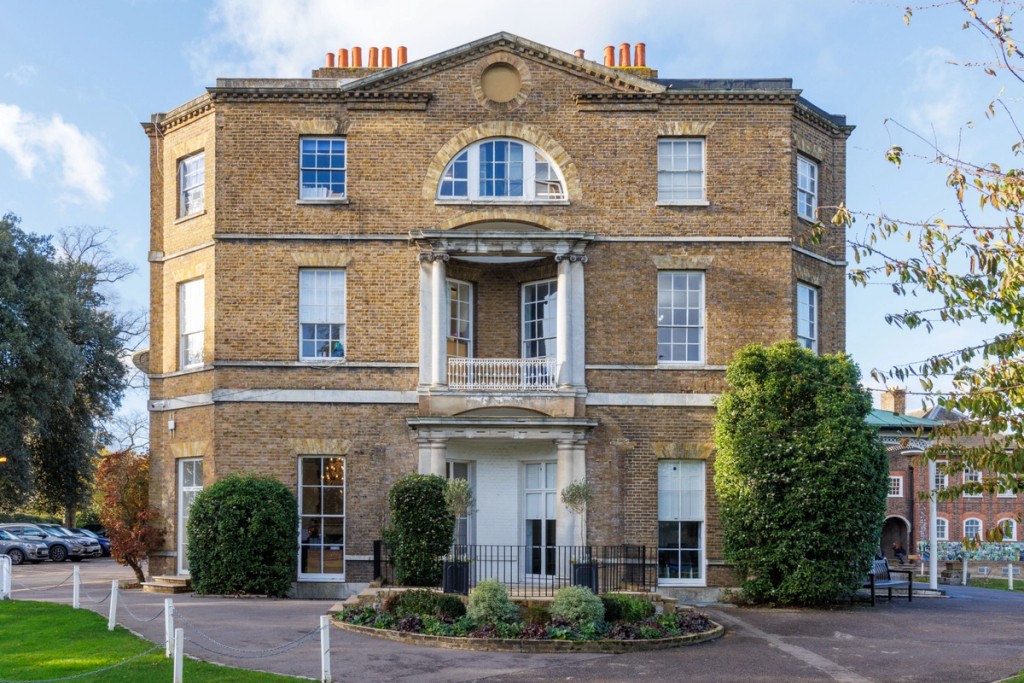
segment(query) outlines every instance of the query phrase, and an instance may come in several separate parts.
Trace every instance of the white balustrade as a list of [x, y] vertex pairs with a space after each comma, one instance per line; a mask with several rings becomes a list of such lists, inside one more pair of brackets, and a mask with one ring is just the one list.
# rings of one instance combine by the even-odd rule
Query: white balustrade
[[534, 358], [520, 359], [448, 357], [448, 387], [453, 390], [466, 391], [503, 391], [518, 392], [555, 391], [557, 384], [557, 364], [555, 358]]

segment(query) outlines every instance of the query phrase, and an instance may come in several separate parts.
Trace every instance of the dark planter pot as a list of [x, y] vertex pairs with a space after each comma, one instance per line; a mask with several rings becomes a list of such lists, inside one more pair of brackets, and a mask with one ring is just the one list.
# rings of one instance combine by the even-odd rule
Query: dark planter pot
[[470, 565], [468, 561], [445, 561], [443, 564], [443, 592], [465, 595], [468, 595], [469, 591]]
[[594, 594], [598, 594], [598, 576], [597, 565], [590, 563], [577, 563], [572, 566], [571, 575], [572, 585], [577, 586], [581, 586], [589, 588]]

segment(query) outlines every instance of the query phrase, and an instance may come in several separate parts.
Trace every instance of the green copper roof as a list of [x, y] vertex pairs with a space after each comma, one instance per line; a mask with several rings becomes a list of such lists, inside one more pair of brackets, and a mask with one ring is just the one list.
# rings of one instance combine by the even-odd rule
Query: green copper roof
[[882, 429], [905, 429], [930, 428], [939, 426], [943, 423], [937, 421], [924, 418], [915, 417], [904, 414], [898, 414], [890, 411], [879, 409], [872, 409], [866, 418], [866, 422], [870, 425]]

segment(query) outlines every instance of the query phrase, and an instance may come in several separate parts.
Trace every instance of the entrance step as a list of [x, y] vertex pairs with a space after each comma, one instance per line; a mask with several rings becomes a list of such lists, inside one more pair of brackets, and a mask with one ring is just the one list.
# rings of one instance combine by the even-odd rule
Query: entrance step
[[191, 586], [190, 577], [186, 576], [154, 576], [151, 581], [142, 583], [143, 592], [169, 594], [173, 594], [191, 592]]

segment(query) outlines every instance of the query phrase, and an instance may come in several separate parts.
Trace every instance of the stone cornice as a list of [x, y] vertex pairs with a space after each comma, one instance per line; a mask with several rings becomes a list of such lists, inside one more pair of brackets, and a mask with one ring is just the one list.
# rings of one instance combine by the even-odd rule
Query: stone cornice
[[795, 109], [795, 117], [799, 120], [822, 129], [833, 135], [839, 135], [845, 138], [849, 136], [856, 127], [851, 125], [842, 126], [838, 125], [833, 121], [813, 110], [802, 103], [798, 103]]
[[344, 89], [343, 85], [335, 82], [325, 83], [312, 80], [275, 82], [255, 81], [230, 82], [207, 90], [214, 102], [266, 102], [289, 103], [319, 101], [329, 101], [347, 104], [350, 110], [367, 109], [392, 110], [425, 110], [432, 95], [426, 92], [385, 92]]
[[153, 115], [151, 122], [141, 124], [148, 135], [163, 134], [171, 130], [213, 111], [214, 107], [214, 101], [208, 94], [204, 94], [166, 113]]
[[796, 105], [800, 91], [792, 90], [764, 91], [746, 91], [732, 90], [720, 91], [695, 89], [683, 91], [668, 90], [661, 93], [639, 92], [591, 93], [578, 93], [575, 97], [578, 109], [582, 111], [617, 110], [654, 111], [664, 106], [698, 103], [739, 103]]

